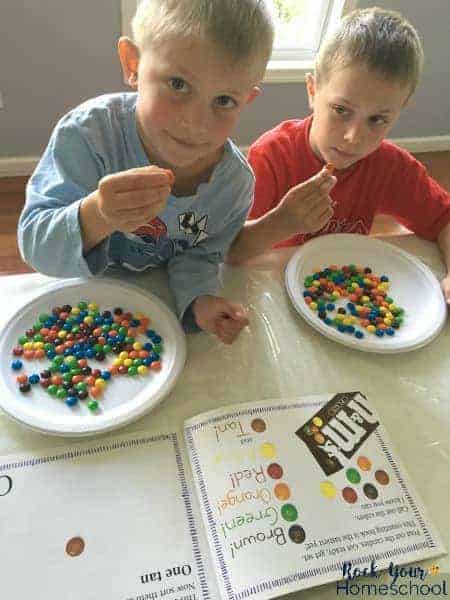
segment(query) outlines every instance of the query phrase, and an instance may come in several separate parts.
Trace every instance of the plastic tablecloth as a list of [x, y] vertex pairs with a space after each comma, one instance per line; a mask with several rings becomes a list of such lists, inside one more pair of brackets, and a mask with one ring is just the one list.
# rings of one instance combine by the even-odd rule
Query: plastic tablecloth
[[[232, 346], [225, 346], [206, 333], [188, 334], [187, 339], [187, 360], [185, 368], [174, 389], [153, 412], [117, 432], [123, 434], [145, 429], [181, 427], [185, 419], [205, 411], [229, 404], [327, 392], [362, 391], [378, 411], [391, 439], [395, 451], [405, 466], [446, 546], [450, 549], [450, 518], [448, 508], [450, 489], [450, 329], [448, 321], [438, 337], [425, 348], [397, 355], [380, 355], [352, 350], [325, 338], [310, 327], [291, 306], [284, 284], [284, 267], [293, 249], [283, 249], [272, 253], [244, 268], [224, 266], [221, 272], [224, 295], [248, 305], [251, 324]], [[68, 439], [45, 436], [20, 426], [0, 411], [0, 455], [68, 445]], [[0, 327], [8, 321], [8, 316], [40, 288], [53, 280], [38, 273], [0, 277]], [[411, 235], [383, 238], [420, 258], [441, 279], [445, 270], [436, 245]], [[125, 278], [171, 303], [164, 271], [154, 271], [138, 274], [116, 270], [106, 273], [110, 277]], [[293, 595], [299, 598], [336, 598], [336, 587], [331, 585]], [[450, 573], [450, 558], [446, 556], [437, 561], [443, 573]]]

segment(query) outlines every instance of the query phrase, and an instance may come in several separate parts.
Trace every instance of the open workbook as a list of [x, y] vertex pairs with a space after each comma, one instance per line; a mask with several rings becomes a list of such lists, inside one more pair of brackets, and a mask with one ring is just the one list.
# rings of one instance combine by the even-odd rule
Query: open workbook
[[349, 575], [437, 556], [446, 553], [439, 536], [392, 449], [373, 406], [360, 392], [353, 392], [232, 406], [200, 415], [187, 421], [183, 431], [136, 434], [73, 444], [64, 448], [25, 456], [7, 456], [0, 459], [0, 539], [1, 597], [10, 599], [61, 600], [184, 600], [268, 598], [342, 579]]

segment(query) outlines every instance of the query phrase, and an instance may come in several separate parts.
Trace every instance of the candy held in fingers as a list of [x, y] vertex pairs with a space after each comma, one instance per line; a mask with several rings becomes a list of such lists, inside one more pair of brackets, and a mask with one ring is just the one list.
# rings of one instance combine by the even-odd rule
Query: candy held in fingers
[[332, 175], [335, 169], [335, 166], [331, 163], [327, 163], [325, 166], [325, 169], [330, 173], [328, 174]]

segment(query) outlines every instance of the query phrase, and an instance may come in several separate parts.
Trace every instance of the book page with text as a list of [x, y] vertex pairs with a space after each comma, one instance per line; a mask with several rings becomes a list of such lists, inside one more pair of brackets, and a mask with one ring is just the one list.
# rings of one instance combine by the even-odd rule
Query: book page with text
[[395, 457], [374, 409], [361, 393], [351, 393], [308, 397], [298, 400], [254, 403], [233, 406], [201, 415], [185, 423], [185, 435], [195, 483], [223, 598], [238, 600], [245, 598], [267, 598], [341, 579], [345, 576], [344, 563], [351, 562], [351, 568], [387, 568], [391, 562], [401, 564], [443, 554], [444, 548], [404, 470]]
[[131, 436], [91, 441], [29, 455], [0, 457], [0, 545], [2, 598], [65, 600], [207, 600], [212, 597], [203, 557], [205, 553], [195, 514], [182, 448], [183, 439], [176, 433], [150, 435], [142, 432]]

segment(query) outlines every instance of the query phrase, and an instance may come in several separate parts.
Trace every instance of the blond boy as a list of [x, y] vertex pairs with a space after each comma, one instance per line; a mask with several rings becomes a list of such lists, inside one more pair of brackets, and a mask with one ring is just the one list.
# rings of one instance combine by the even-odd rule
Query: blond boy
[[229, 138], [243, 108], [257, 96], [273, 42], [273, 24], [265, 3], [255, 0], [145, 0], [139, 7], [133, 21], [133, 41], [122, 37], [117, 45], [125, 81], [135, 92], [104, 95], [85, 102], [70, 112], [57, 124], [46, 150], [28, 185], [26, 204], [20, 219], [18, 232], [19, 244], [24, 259], [38, 271], [57, 277], [90, 276], [103, 273], [110, 264], [138, 271], [163, 265], [167, 268], [179, 315], [186, 327], [198, 327], [216, 335], [225, 343], [231, 343], [248, 322], [245, 307], [217, 295], [218, 265], [244, 222], [253, 197], [254, 177], [245, 159]]

